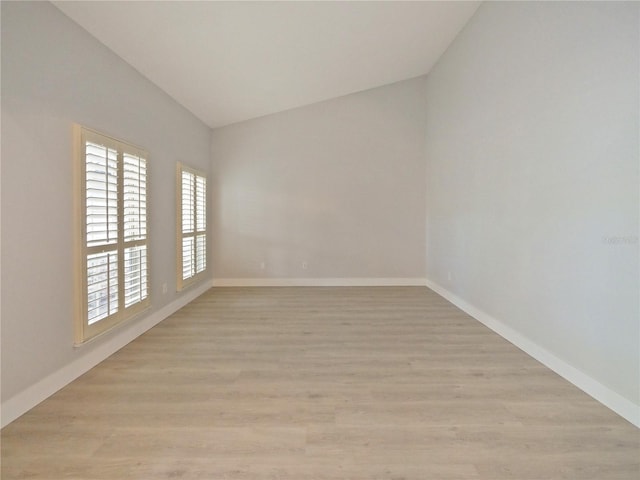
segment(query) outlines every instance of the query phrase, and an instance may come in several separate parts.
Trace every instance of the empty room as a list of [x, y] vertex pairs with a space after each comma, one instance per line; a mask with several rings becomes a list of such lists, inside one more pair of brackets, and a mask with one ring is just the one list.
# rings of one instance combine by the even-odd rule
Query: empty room
[[1, 1], [1, 479], [416, 480], [640, 479], [640, 2], [426, 2]]

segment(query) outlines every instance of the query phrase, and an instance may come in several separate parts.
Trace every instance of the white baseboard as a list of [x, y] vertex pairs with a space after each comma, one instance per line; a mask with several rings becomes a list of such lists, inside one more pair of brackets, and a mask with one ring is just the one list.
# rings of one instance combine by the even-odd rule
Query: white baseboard
[[590, 376], [569, 364], [515, 330], [481, 310], [475, 307], [435, 282], [427, 279], [426, 286], [525, 352], [586, 393], [636, 426], [640, 428], [640, 406], [636, 404], [605, 386]]
[[211, 284], [208, 280], [206, 283], [188, 290], [181, 297], [145, 318], [117, 332], [107, 341], [94, 348], [82, 356], [2, 403], [1, 410], [1, 426], [4, 427], [89, 370], [166, 318], [211, 288]]
[[298, 286], [321, 287], [330, 286], [425, 286], [425, 278], [219, 278], [213, 280], [213, 287], [265, 287]]

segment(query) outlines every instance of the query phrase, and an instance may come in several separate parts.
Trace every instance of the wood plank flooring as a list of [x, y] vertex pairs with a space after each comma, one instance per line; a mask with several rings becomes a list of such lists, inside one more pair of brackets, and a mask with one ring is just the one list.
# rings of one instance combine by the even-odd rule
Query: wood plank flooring
[[640, 480], [640, 431], [426, 288], [414, 287], [350, 288], [235, 288], [213, 289], [2, 430], [2, 479], [150, 480], [154, 479], [295, 480], [598, 479]]

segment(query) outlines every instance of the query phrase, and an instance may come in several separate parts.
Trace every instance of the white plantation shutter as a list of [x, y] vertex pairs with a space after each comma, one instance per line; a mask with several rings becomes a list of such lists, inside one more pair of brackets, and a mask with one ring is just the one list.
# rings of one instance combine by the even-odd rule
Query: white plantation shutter
[[146, 159], [124, 152], [123, 157], [124, 233], [124, 306], [128, 307], [143, 300], [147, 297], [147, 269], [146, 234]]
[[182, 202], [182, 233], [189, 233], [193, 232], [195, 223], [195, 211], [194, 207], [195, 195], [195, 174], [183, 170], [181, 179], [182, 183], [182, 192], [181, 196]]
[[144, 300], [147, 296], [147, 261], [146, 246], [144, 245], [124, 249], [124, 262], [125, 266], [124, 279], [124, 306], [128, 307]]
[[179, 204], [178, 213], [178, 273], [177, 284], [179, 290], [196, 280], [198, 275], [206, 270], [207, 229], [206, 216], [206, 175], [178, 163], [178, 200]]
[[79, 150], [80, 188], [83, 192], [79, 209], [81, 218], [81, 281], [83, 297], [80, 319], [77, 323], [76, 342], [82, 342], [125, 320], [148, 306], [147, 210], [147, 166], [146, 153], [135, 147], [78, 126]]
[[118, 312], [117, 244], [118, 238], [118, 184], [117, 151], [105, 145], [87, 141], [84, 146], [85, 150], [86, 244], [87, 320], [89, 325]]
[[87, 320], [89, 326], [100, 320], [118, 312], [118, 258], [117, 251], [107, 252], [87, 255], [87, 283], [88, 299]]
[[124, 237], [125, 241], [130, 241], [142, 239], [146, 238], [146, 159], [125, 153], [123, 156], [124, 183], [123, 187], [124, 193]]
[[118, 203], [117, 192], [118, 188], [117, 167], [117, 154], [116, 150], [88, 141], [85, 146], [86, 150], [86, 209], [87, 245], [99, 245], [116, 244], [118, 223], [117, 217], [118, 213]]
[[195, 176], [195, 201], [196, 221], [196, 227], [195, 231], [196, 237], [195, 268], [195, 273], [197, 274], [203, 272], [206, 268], [206, 177], [198, 175]]

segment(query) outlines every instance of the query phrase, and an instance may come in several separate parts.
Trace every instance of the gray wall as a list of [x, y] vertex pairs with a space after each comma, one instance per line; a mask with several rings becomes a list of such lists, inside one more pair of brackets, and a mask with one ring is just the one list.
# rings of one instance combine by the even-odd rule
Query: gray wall
[[427, 77], [427, 278], [531, 340], [541, 347], [637, 405], [640, 401], [638, 214], [639, 210], [639, 5], [628, 3], [485, 3]]
[[[212, 139], [213, 170], [216, 181], [212, 189], [214, 210], [213, 257], [215, 278], [424, 278], [425, 161], [424, 157], [425, 105], [425, 77], [414, 79], [213, 130]], [[307, 262], [308, 268], [302, 269], [302, 262]]]
[[[175, 300], [175, 163], [180, 160], [204, 171], [210, 171], [210, 130], [165, 94], [98, 42], [49, 3], [2, 2], [2, 77], [1, 94], [2, 122], [2, 253], [2, 400], [8, 399], [77, 359], [89, 355], [112, 337], [113, 332], [79, 348], [73, 348], [73, 218], [72, 123], [77, 122], [148, 149], [150, 157], [150, 256], [152, 313]], [[169, 293], [162, 295], [162, 285], [166, 281]]]

